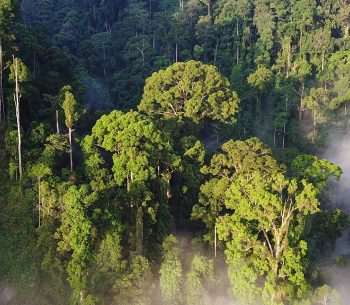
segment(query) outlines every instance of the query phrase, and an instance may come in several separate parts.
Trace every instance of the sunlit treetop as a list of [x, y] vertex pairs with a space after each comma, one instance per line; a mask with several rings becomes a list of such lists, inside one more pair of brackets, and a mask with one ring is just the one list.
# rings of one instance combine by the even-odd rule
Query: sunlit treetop
[[173, 65], [164, 70], [154, 73], [151, 77], [146, 80], [142, 100], [139, 106], [139, 110], [153, 116], [164, 119], [171, 119], [175, 118], [180, 122], [186, 119], [196, 123], [200, 123], [206, 119], [229, 123], [235, 122], [235, 114], [237, 113], [239, 100], [237, 94], [230, 90], [230, 84], [227, 78], [220, 74], [217, 68], [211, 65], [207, 65], [197, 61], [189, 61], [187, 62], [180, 62]]

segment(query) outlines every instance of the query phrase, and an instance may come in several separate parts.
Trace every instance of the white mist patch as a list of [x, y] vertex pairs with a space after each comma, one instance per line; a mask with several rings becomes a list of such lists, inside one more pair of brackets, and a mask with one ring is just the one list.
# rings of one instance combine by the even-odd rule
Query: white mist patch
[[333, 204], [350, 214], [350, 133], [345, 135], [336, 137], [334, 136], [330, 138], [328, 144], [327, 148], [323, 157], [324, 158], [338, 166], [343, 170], [343, 174], [339, 182], [335, 183], [333, 187], [334, 189], [332, 198]]
[[[341, 168], [343, 172], [342, 177], [336, 183], [332, 183], [331, 188], [331, 194], [330, 199], [332, 205], [343, 210], [350, 216], [350, 134], [346, 134], [341, 136], [333, 136], [329, 138], [329, 139], [327, 148], [323, 157]], [[348, 254], [350, 253], [349, 232], [347, 229], [341, 237], [337, 240], [335, 248], [332, 256], [335, 257]]]

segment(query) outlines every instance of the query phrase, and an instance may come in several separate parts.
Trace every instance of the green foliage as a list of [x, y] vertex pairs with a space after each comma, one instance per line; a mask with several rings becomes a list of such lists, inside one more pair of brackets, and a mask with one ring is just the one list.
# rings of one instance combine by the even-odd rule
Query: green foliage
[[113, 287], [113, 289], [116, 293], [114, 300], [115, 304], [119, 305], [126, 304], [144, 305], [148, 305], [152, 304], [151, 299], [154, 287], [152, 280], [152, 274], [150, 264], [146, 258], [141, 256], [133, 256], [130, 260], [129, 270], [126, 274], [116, 281]]
[[193, 259], [191, 265], [191, 271], [187, 274], [186, 285], [186, 300], [188, 305], [205, 304], [210, 297], [208, 290], [208, 285], [213, 284], [214, 278], [214, 269], [213, 262], [209, 259], [205, 257], [200, 255], [196, 255]]
[[162, 299], [165, 304], [174, 305], [181, 304], [182, 300], [182, 265], [180, 260], [179, 253], [180, 249], [178, 247], [176, 237], [171, 235], [165, 239], [163, 243], [163, 260], [159, 270], [160, 276], [160, 286], [162, 295]]
[[62, 107], [64, 109], [65, 117], [65, 123], [68, 128], [73, 128], [75, 122], [78, 121], [79, 117], [79, 113], [77, 111], [77, 103], [72, 93], [68, 91], [66, 91]]
[[197, 124], [202, 123], [206, 119], [232, 123], [234, 122], [239, 100], [235, 92], [229, 90], [229, 81], [219, 73], [216, 67], [193, 61], [183, 63], [177, 63], [166, 69], [153, 74], [150, 78], [147, 79], [142, 100], [139, 106], [139, 110], [146, 113], [150, 116], [164, 120], [170, 120], [172, 119], [181, 124], [187, 121]]

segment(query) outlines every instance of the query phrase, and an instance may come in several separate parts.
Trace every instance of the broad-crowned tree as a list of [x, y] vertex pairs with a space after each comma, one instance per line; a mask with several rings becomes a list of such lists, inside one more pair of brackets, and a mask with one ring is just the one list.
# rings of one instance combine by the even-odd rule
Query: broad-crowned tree
[[139, 110], [156, 119], [160, 120], [161, 123], [166, 122], [176, 130], [176, 126], [180, 127], [184, 133], [188, 132], [190, 127], [198, 124], [202, 126], [205, 120], [216, 121], [224, 123], [231, 123], [235, 122], [235, 115], [238, 110], [238, 104], [239, 100], [236, 93], [231, 91], [229, 81], [225, 77], [221, 75], [216, 67], [193, 61], [187, 62], [180, 62], [173, 65], [165, 70], [161, 70], [147, 79], [142, 99], [139, 106]]
[[[144, 218], [147, 214], [155, 223], [157, 215], [156, 211], [161, 203], [166, 204], [171, 197], [170, 182], [173, 172], [180, 164], [179, 158], [174, 154], [171, 141], [167, 134], [160, 131], [150, 119], [134, 111], [123, 113], [119, 111], [113, 111], [108, 115], [104, 115], [98, 120], [92, 130], [92, 135], [86, 137], [84, 141], [87, 161], [89, 166], [87, 170], [96, 172], [100, 166], [98, 177], [103, 180], [103, 175], [108, 173], [108, 167], [105, 171], [105, 160], [100, 156], [103, 151], [111, 153], [113, 163], [112, 168], [115, 183], [121, 191], [120, 195], [127, 207], [135, 218], [131, 222], [135, 224], [134, 245], [137, 253], [142, 253], [144, 241]], [[96, 167], [92, 167], [93, 163]]]
[[221, 152], [214, 155], [211, 160], [210, 165], [202, 167], [201, 172], [206, 176], [206, 182], [201, 186], [199, 196], [199, 202], [193, 207], [192, 218], [202, 220], [205, 224], [208, 232], [205, 238], [214, 244], [216, 254], [216, 237], [217, 231], [216, 225], [218, 217], [224, 213], [225, 207], [224, 203], [226, 199], [226, 193], [229, 188], [231, 183], [236, 179], [237, 175], [247, 175], [252, 178], [252, 171], [258, 171], [262, 176], [266, 176], [272, 173], [276, 174], [284, 171], [283, 165], [281, 166], [273, 159], [271, 150], [266, 146], [257, 138], [252, 138], [245, 141], [236, 141], [230, 140], [221, 147]]
[[[226, 212], [224, 216], [220, 216], [217, 222], [219, 238], [226, 241], [226, 252], [229, 269], [229, 275], [234, 295], [245, 304], [261, 304], [262, 299], [264, 304], [284, 304], [285, 301], [303, 297], [309, 288], [305, 275], [307, 264], [307, 243], [302, 236], [307, 216], [319, 211], [319, 202], [318, 197], [324, 185], [312, 182], [308, 179], [299, 177], [289, 178], [281, 172], [271, 172], [264, 175], [253, 169], [248, 175], [239, 173], [231, 184], [226, 194], [225, 206]], [[317, 176], [320, 172], [317, 167], [311, 174]], [[329, 177], [336, 174], [327, 171]], [[327, 168], [332, 166], [329, 162]]]

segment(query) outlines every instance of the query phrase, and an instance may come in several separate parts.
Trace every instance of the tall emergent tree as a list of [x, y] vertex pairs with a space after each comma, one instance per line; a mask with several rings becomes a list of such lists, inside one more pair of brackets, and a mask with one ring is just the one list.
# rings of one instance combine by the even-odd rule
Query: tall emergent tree
[[15, 84], [14, 98], [15, 108], [17, 131], [18, 142], [17, 140], [18, 148], [18, 165], [19, 175], [21, 179], [23, 172], [22, 155], [22, 144], [21, 131], [20, 108], [20, 104], [21, 94], [23, 90], [19, 85], [29, 79], [29, 72], [27, 68], [23, 62], [19, 59], [13, 56], [13, 62], [10, 68], [11, 72], [10, 73], [9, 80]]
[[69, 91], [71, 91], [71, 87], [70, 86], [66, 86], [61, 90], [65, 92], [64, 95], [64, 100], [62, 106], [63, 109], [65, 114], [65, 123], [68, 129], [69, 148], [70, 160], [70, 168], [72, 172], [73, 170], [73, 156], [72, 137], [72, 133], [74, 130], [73, 128], [75, 123], [76, 123], [79, 118], [79, 113], [77, 110], [78, 105], [73, 94]]
[[201, 125], [206, 120], [218, 121], [224, 123], [231, 123], [235, 122], [235, 115], [238, 110], [239, 99], [236, 93], [230, 90], [230, 84], [227, 78], [220, 74], [217, 68], [211, 65], [207, 65], [197, 61], [189, 61], [187, 62], [180, 62], [173, 65], [164, 70], [154, 73], [151, 77], [146, 80], [142, 100], [139, 106], [139, 110], [154, 118], [158, 119], [162, 122], [167, 121], [182, 127], [183, 131], [188, 132], [188, 128], [194, 125]]
[[261, 298], [264, 304], [269, 305], [283, 304], [294, 299], [303, 297], [309, 288], [305, 275], [307, 263], [307, 243], [302, 236], [307, 216], [320, 210], [318, 197], [329, 177], [333, 175], [339, 177], [340, 171], [332, 164], [326, 161], [318, 162], [313, 156], [300, 158], [295, 166], [300, 170], [300, 166], [304, 164], [307, 174], [289, 178], [281, 171], [263, 175], [253, 167], [248, 171], [239, 173], [228, 189], [224, 205], [227, 212], [217, 220], [219, 238], [226, 241], [226, 252], [229, 269], [229, 276], [234, 294], [244, 304], [261, 304]]

